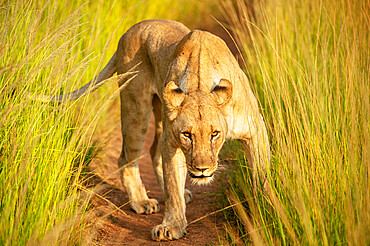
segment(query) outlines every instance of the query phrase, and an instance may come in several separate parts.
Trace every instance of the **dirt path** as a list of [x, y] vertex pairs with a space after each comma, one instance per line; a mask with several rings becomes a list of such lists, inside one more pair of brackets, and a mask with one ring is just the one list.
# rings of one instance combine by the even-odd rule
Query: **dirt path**
[[159, 201], [161, 209], [159, 213], [150, 215], [139, 215], [133, 212], [126, 203], [128, 202], [128, 198], [125, 192], [123, 192], [117, 169], [117, 160], [120, 153], [122, 140], [119, 126], [109, 135], [111, 139], [102, 154], [89, 165], [89, 169], [95, 174], [92, 179], [97, 193], [92, 200], [92, 206], [95, 214], [91, 221], [95, 221], [89, 231], [90, 242], [94, 245], [206, 245], [219, 244], [218, 238], [223, 231], [222, 227], [223, 217], [221, 214], [214, 214], [194, 223], [191, 222], [206, 215], [216, 210], [214, 203], [217, 183], [206, 186], [199, 186], [191, 185], [187, 179], [187, 187], [192, 191], [193, 197], [193, 201], [187, 205], [187, 210], [186, 215], [189, 224], [187, 228], [188, 235], [182, 239], [170, 242], [153, 242], [150, 237], [151, 229], [156, 225], [160, 224], [163, 217], [164, 207], [164, 200], [153, 171], [149, 151], [154, 135], [154, 124], [152, 119], [150, 126], [144, 145], [143, 157], [140, 161], [140, 171], [143, 182], [148, 192], [149, 197], [155, 198]]

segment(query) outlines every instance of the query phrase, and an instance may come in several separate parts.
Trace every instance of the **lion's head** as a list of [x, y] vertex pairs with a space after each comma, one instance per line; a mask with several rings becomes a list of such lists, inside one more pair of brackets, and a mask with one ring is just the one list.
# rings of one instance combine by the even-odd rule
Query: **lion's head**
[[227, 123], [223, 111], [224, 107], [230, 102], [233, 92], [233, 86], [229, 79], [222, 78], [231, 75], [227, 71], [229, 58], [231, 54], [226, 45], [221, 39], [209, 33], [200, 31], [192, 31], [182, 39], [177, 47], [173, 60], [170, 65], [167, 77], [167, 83], [164, 89], [164, 99], [166, 107], [166, 114], [171, 123], [167, 127], [171, 129], [178, 146], [180, 147], [185, 156], [187, 169], [194, 182], [198, 184], [205, 184], [211, 181], [218, 165], [218, 155], [227, 135], [228, 129]]
[[230, 99], [232, 92], [232, 85], [230, 81], [223, 79], [209, 92], [199, 91], [194, 91], [187, 94], [182, 91], [173, 81], [169, 82], [165, 89], [164, 95], [165, 101], [168, 111], [168, 116], [171, 122], [172, 133], [178, 144], [185, 156], [187, 168], [188, 172], [194, 183], [201, 184], [209, 183], [213, 178], [214, 173], [218, 166], [218, 154], [225, 140], [228, 129], [226, 121], [221, 109]]

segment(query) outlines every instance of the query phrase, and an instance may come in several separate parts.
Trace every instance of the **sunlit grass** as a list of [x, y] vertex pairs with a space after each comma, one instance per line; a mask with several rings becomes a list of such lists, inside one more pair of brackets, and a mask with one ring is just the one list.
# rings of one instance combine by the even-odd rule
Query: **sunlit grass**
[[250, 78], [251, 83], [260, 101], [262, 113], [268, 126], [273, 156], [268, 181], [271, 191], [270, 197], [262, 193], [254, 194], [251, 185], [249, 171], [243, 157], [239, 157], [239, 164], [230, 182], [230, 190], [228, 198], [230, 202], [247, 201], [245, 206], [235, 206], [235, 212], [239, 220], [239, 236], [231, 235], [235, 243], [241, 240], [255, 244], [286, 245], [336, 245], [340, 244], [365, 245], [369, 243], [369, 160], [370, 148], [369, 137], [370, 93], [369, 76], [369, 3], [365, 1], [286, 1], [263, 1], [250, 6], [242, 0], [233, 5], [229, 0], [224, 2], [225, 15], [242, 50], [246, 70]]
[[190, 19], [197, 8], [196, 1], [188, 1], [187, 7], [180, 1], [77, 1], [4, 1], [0, 3], [0, 194], [0, 245], [20, 245], [41, 243], [73, 245], [81, 243], [81, 219], [87, 203], [79, 198], [78, 188], [81, 184], [80, 172], [96, 153], [94, 149], [93, 132], [105, 132], [108, 125], [116, 125], [120, 122], [107, 123], [108, 106], [118, 98], [114, 92], [118, 86], [108, 85], [93, 94], [74, 102], [62, 104], [44, 104], [27, 99], [25, 91], [37, 94], [55, 94], [66, 93], [86, 83], [98, 73], [114, 53], [121, 35], [131, 26], [141, 20], [151, 18]]

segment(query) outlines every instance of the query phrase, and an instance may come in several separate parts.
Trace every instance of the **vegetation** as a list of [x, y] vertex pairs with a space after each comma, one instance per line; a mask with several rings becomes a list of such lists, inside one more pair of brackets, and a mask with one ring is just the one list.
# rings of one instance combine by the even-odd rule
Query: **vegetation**
[[97, 152], [92, 136], [98, 126], [104, 126], [108, 107], [115, 97], [116, 86], [106, 86], [95, 93], [74, 102], [62, 104], [40, 104], [29, 99], [26, 95], [27, 91], [36, 94], [53, 94], [66, 93], [86, 83], [96, 75], [113, 55], [120, 37], [129, 27], [143, 19], [156, 18], [178, 19], [191, 18], [191, 13], [198, 14], [196, 1], [187, 1], [187, 9], [181, 1], [157, 0], [148, 2], [144, 1], [116, 1], [109, 3], [102, 1], [52, 1], [20, 0], [16, 1], [1, 1], [0, 6], [0, 197], [0, 245], [20, 245], [40, 243], [57, 244], [79, 244], [83, 212], [86, 208], [87, 203], [80, 199], [78, 188], [82, 184], [81, 170]]
[[370, 142], [369, 137], [370, 94], [369, 75], [370, 66], [369, 1], [290, 1], [278, 0], [276, 1], [255, 1], [224, 1], [223, 6], [225, 15], [237, 42], [241, 48], [243, 61], [253, 87], [260, 100], [261, 110], [267, 124], [272, 147], [272, 156], [271, 169], [267, 172], [270, 195], [262, 191], [254, 192], [251, 185], [250, 172], [242, 155], [240, 155], [229, 183], [227, 195], [228, 201], [233, 204], [237, 222], [227, 227], [232, 242], [275, 245], [366, 245], [370, 243], [369, 182]]

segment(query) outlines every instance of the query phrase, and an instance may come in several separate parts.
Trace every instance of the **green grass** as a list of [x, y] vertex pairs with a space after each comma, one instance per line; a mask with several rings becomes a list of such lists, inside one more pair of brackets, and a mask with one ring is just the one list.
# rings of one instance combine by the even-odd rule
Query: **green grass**
[[370, 144], [369, 140], [370, 90], [369, 80], [370, 60], [369, 20], [370, 16], [368, 1], [289, 1], [279, 0], [277, 1], [262, 1], [254, 4], [247, 4], [248, 1], [225, 1], [223, 5], [225, 15], [242, 52], [242, 57], [253, 88], [260, 101], [261, 110], [268, 128], [272, 151], [271, 169], [268, 173], [268, 182], [271, 192], [270, 197], [260, 191], [255, 195], [251, 186], [250, 174], [242, 154], [237, 161], [229, 183], [227, 199], [230, 203], [245, 202], [234, 207], [234, 215], [227, 214], [237, 219], [229, 231], [231, 242], [276, 245], [366, 245], [370, 243], [369, 180]]
[[119, 38], [129, 27], [143, 19], [162, 18], [192, 21], [192, 16], [201, 15], [196, 1], [187, 1], [186, 7], [182, 1], [109, 1], [27, 1], [21, 0], [16, 2], [3, 0], [0, 4], [0, 197], [0, 245], [20, 245], [42, 243], [72, 245], [81, 243], [81, 233], [83, 226], [83, 214], [87, 205], [86, 200], [81, 200], [78, 188], [84, 180], [80, 175], [82, 170], [96, 153], [93, 138], [93, 132], [103, 132], [113, 124], [107, 123], [108, 105], [117, 101], [116, 86], [107, 85], [93, 94], [74, 102], [58, 105], [33, 102], [25, 97], [25, 91], [40, 94], [53, 94], [66, 93], [86, 83], [96, 75], [115, 52]]

